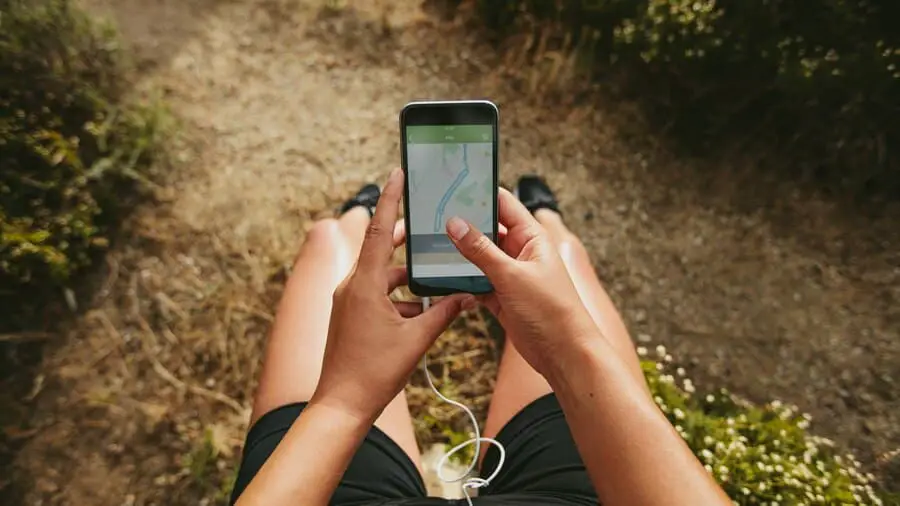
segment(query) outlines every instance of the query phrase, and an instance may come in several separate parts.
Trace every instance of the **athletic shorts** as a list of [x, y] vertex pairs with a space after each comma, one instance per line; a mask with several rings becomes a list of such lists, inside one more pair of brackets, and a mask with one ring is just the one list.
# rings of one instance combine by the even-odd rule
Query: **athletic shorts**
[[[504, 467], [490, 485], [478, 490], [478, 497], [473, 499], [474, 504], [482, 506], [521, 505], [596, 505], [598, 500], [555, 395], [550, 394], [536, 400], [514, 416], [495, 438], [505, 446], [507, 453]], [[440, 506], [466, 505], [465, 500], [449, 500], [438, 498], [428, 498], [424, 482], [415, 465], [400, 447], [378, 428], [372, 427], [351, 461], [330, 502], [332, 506]], [[233, 504], [268, 458], [307, 404], [297, 403], [278, 408], [264, 415], [250, 429], [245, 444], [240, 468], [231, 499]], [[487, 475], [496, 467], [500, 453], [491, 445], [484, 458], [482, 477]]]

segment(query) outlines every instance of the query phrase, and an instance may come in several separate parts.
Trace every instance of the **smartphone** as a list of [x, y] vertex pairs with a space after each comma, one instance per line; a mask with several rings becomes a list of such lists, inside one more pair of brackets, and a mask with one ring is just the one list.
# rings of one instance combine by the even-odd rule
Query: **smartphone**
[[460, 254], [446, 233], [446, 221], [457, 215], [466, 220], [495, 242], [498, 236], [497, 202], [498, 196], [498, 130], [499, 114], [496, 105], [489, 101], [441, 101], [437, 102], [411, 102], [403, 108], [400, 115], [401, 145], [401, 164], [406, 176], [404, 195], [405, 224], [407, 233], [406, 254], [410, 291], [417, 296], [437, 296], [455, 293], [489, 293], [492, 285], [479, 269]]

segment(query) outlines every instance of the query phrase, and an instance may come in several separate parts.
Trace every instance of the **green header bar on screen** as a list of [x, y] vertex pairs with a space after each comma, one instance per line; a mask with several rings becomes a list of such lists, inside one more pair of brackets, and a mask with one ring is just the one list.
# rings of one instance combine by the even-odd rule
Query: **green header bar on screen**
[[491, 142], [493, 138], [493, 125], [429, 125], [425, 126], [406, 126], [407, 144], [437, 144], [448, 143], [452, 144], [465, 143], [482, 143]]

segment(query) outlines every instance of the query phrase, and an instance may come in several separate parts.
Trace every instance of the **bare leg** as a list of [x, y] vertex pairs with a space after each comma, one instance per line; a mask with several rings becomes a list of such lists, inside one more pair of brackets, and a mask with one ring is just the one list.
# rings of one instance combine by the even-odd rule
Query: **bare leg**
[[[605, 337], [641, 384], [645, 384], [636, 352], [622, 319], [600, 282], [592, 265], [588, 253], [579, 239], [568, 230], [558, 213], [547, 209], [538, 209], [535, 214], [536, 219], [546, 229], [563, 260], [582, 302]], [[511, 340], [507, 339], [498, 372], [498, 376], [485, 426], [485, 437], [494, 437], [513, 416], [537, 398], [551, 392], [551, 388], [544, 378], [529, 365], [512, 344]]]
[[[334, 289], [350, 272], [358, 256], [369, 220], [368, 212], [363, 207], [355, 207], [339, 218], [317, 221], [310, 231], [295, 261], [294, 267], [286, 285], [267, 344], [264, 362], [254, 403], [251, 424], [264, 414], [285, 404], [308, 401], [312, 397], [319, 379], [327, 337]], [[395, 441], [420, 468], [420, 458], [405, 395], [402, 391], [385, 409], [375, 424]]]

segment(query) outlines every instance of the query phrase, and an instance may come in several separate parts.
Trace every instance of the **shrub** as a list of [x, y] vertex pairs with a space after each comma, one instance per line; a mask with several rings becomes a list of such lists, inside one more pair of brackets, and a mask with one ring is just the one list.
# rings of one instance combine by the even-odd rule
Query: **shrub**
[[656, 360], [650, 359], [648, 350], [642, 346], [638, 348], [644, 373], [655, 401], [707, 470], [720, 484], [732, 500], [739, 504], [866, 504], [879, 505], [884, 503], [871, 488], [875, 477], [862, 471], [860, 462], [851, 455], [839, 455], [831, 441], [807, 433], [811, 417], [798, 411], [797, 407], [774, 401], [760, 407], [743, 401], [724, 390], [707, 394], [698, 394], [690, 379], [684, 378], [684, 370], [670, 365], [671, 359], [663, 346], [656, 346]]
[[900, 2], [885, 0], [478, 0], [479, 17], [502, 31], [556, 28], [557, 40], [570, 39], [593, 61], [596, 73], [625, 76], [628, 86], [673, 133], [695, 146], [709, 147], [729, 138], [796, 156], [803, 174], [861, 189], [888, 183], [887, 191], [900, 189], [900, 163], [895, 149], [900, 145], [900, 123], [895, 120], [900, 99], [900, 31], [896, 30], [896, 20], [900, 18]]
[[65, 0], [0, 0], [0, 199], [0, 299], [7, 321], [0, 321], [0, 327], [20, 327], [40, 302], [33, 296], [57, 291], [108, 245], [110, 228], [114, 225], [143, 167], [147, 165], [158, 122], [152, 111], [122, 104], [121, 58], [114, 34], [108, 27], [97, 25]]

